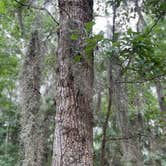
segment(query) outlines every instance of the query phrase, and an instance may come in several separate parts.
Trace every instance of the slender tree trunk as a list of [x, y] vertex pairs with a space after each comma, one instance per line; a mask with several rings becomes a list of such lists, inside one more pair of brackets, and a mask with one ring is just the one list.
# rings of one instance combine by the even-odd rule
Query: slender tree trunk
[[[156, 79], [155, 82], [156, 89], [158, 101], [159, 107], [161, 112], [165, 112], [166, 110], [166, 100], [165, 96], [166, 94], [164, 92], [164, 88], [161, 81], [158, 79]], [[166, 148], [166, 144], [164, 138], [162, 142], [159, 138], [159, 136], [157, 136], [152, 133], [151, 134], [151, 138], [149, 138], [150, 149], [149, 150], [151, 155], [152, 155], [157, 151], [162, 151], [162, 149]], [[154, 166], [159, 165], [157, 160], [155, 158], [151, 157], [150, 162], [151, 165]], [[161, 129], [163, 130], [162, 134], [165, 138], [166, 134], [166, 126], [165, 126]], [[162, 116], [161, 118], [164, 123], [165, 121], [165, 116]], [[161, 166], [161, 163], [160, 164]]]
[[97, 98], [96, 107], [95, 111], [96, 110], [95, 114], [98, 115], [101, 111], [101, 100], [102, 98], [101, 91], [100, 89], [98, 93], [97, 94]]
[[[119, 65], [117, 64], [120, 64], [120, 59], [114, 52], [112, 58], [110, 58], [110, 64], [109, 69], [110, 67], [110, 71], [109, 78], [110, 76], [109, 83], [112, 90], [112, 106], [116, 113], [117, 121], [117, 127], [118, 127], [122, 137], [125, 137], [121, 141], [121, 146], [123, 154], [122, 163], [126, 166], [130, 165], [141, 166], [143, 165], [143, 160], [141, 150], [137, 138], [131, 138], [134, 132], [130, 123], [128, 115], [128, 104], [127, 89], [125, 84], [121, 84], [122, 78], [123, 78], [123, 74]], [[116, 16], [117, 8], [116, 3], [113, 7], [113, 16], [112, 41], [114, 42], [116, 41], [115, 36], [116, 29], [118, 29], [118, 25], [116, 22]], [[124, 139], [126, 138], [130, 138], [128, 139]]]
[[109, 96], [108, 106], [107, 110], [108, 108], [105, 120], [103, 126], [103, 132], [102, 136], [101, 151], [100, 162], [100, 166], [105, 166], [106, 161], [105, 157], [105, 153], [106, 149], [105, 151], [107, 138], [106, 135], [107, 137], [107, 131], [109, 119], [111, 110], [111, 96]]
[[[137, 133], [137, 131], [134, 131], [133, 128], [130, 123], [128, 115], [128, 103], [126, 93], [127, 93], [124, 86], [119, 83], [115, 83], [117, 84], [114, 84], [114, 91], [115, 89], [114, 96], [114, 106], [116, 111], [118, 128], [119, 128], [121, 134], [124, 139], [121, 140], [121, 145], [123, 153], [123, 155], [122, 162], [123, 162], [125, 166], [132, 165], [139, 166], [143, 166], [143, 160], [140, 143], [139, 144], [139, 139]], [[125, 138], [127, 138], [129, 139], [125, 139]], [[118, 79], [117, 81], [119, 81]]]
[[161, 80], [157, 80], [155, 83], [157, 94], [159, 106], [161, 111], [166, 111], [166, 104], [164, 90], [162, 85], [160, 81]]
[[22, 166], [41, 166], [40, 159], [41, 152], [40, 151], [41, 149], [39, 144], [40, 140], [37, 140], [40, 138], [39, 133], [38, 123], [37, 120], [39, 115], [40, 105], [40, 94], [39, 90], [40, 90], [41, 68], [40, 44], [39, 40], [38, 33], [37, 31], [33, 31], [32, 35], [24, 62], [22, 72], [22, 78], [20, 83], [22, 87], [21, 96], [21, 142], [23, 154], [22, 155], [23, 159], [22, 164]]
[[[103, 125], [103, 130], [102, 139], [101, 148], [100, 165], [103, 166], [104, 166], [106, 161], [105, 159], [105, 155], [106, 139], [107, 129], [110, 115], [112, 103], [113, 87], [113, 75], [112, 75], [113, 70], [112, 61], [110, 57], [108, 67], [108, 75], [109, 89], [108, 94], [109, 96], [107, 111], [106, 117]], [[112, 36], [112, 40], [114, 43], [115, 39], [115, 26], [116, 16], [116, 12], [117, 8], [115, 4], [113, 7], [113, 21]], [[107, 34], [110, 39], [111, 35], [110, 33], [109, 35], [109, 28], [108, 30], [108, 34]]]
[[[85, 50], [85, 42], [86, 34], [85, 23], [92, 21], [93, 4], [93, 0], [59, 0], [60, 18], [59, 41], [59, 45], [57, 55], [58, 66], [57, 67], [57, 83], [56, 102], [57, 106], [56, 113], [56, 122], [55, 135], [53, 149], [53, 157], [52, 166], [93, 166], [92, 145], [92, 137], [93, 133], [92, 128], [92, 95], [93, 73], [93, 57], [92, 53], [88, 54]], [[79, 56], [80, 61], [77, 63], [75, 59]], [[75, 34], [76, 39], [72, 39], [73, 34]]]
[[23, 17], [22, 15], [23, 13], [22, 7], [18, 7], [17, 11], [17, 15], [20, 28], [22, 37], [24, 38], [25, 34], [24, 28]]
[[129, 119], [128, 110], [128, 102], [127, 89], [126, 84], [121, 84], [120, 82], [122, 81], [123, 77], [121, 74], [121, 71], [119, 65], [119, 59], [115, 57], [113, 58], [112, 59], [112, 67], [114, 71], [112, 82], [113, 83], [110, 83], [113, 87], [112, 101], [113, 105], [113, 109], [115, 110], [117, 121], [117, 126], [120, 132], [120, 134], [122, 138], [120, 144], [121, 142], [122, 153], [123, 151], [123, 156], [121, 160], [124, 166], [128, 166], [132, 165], [139, 166], [143, 166], [143, 158], [139, 141], [137, 133], [137, 130], [135, 131]]
[[[109, 81], [110, 85], [109, 86], [109, 97], [107, 111], [106, 117], [103, 125], [103, 130], [102, 128], [103, 132], [102, 137], [101, 149], [100, 164], [102, 166], [104, 166], [106, 162], [105, 155], [106, 149], [105, 151], [107, 138], [106, 135], [107, 137], [107, 131], [109, 119], [111, 110], [112, 102], [113, 88], [112, 81], [113, 83], [112, 76], [112, 66], [113, 65], [109, 64]], [[111, 64], [111, 61], [110, 62]]]

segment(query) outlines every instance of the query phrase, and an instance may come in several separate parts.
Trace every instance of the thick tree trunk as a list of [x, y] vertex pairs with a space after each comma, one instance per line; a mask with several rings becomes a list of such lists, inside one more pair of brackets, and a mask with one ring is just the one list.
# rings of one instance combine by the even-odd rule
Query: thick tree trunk
[[[57, 67], [57, 83], [56, 102], [57, 106], [56, 113], [56, 122], [55, 135], [53, 149], [53, 157], [52, 166], [93, 166], [92, 145], [92, 137], [93, 133], [92, 128], [92, 95], [93, 73], [93, 57], [92, 53], [88, 54], [85, 50], [86, 42], [85, 43], [86, 34], [85, 23], [92, 21], [93, 4], [93, 0], [59, 0], [60, 18], [59, 41], [59, 45], [57, 55], [58, 66]], [[77, 63], [75, 59], [79, 56], [80, 61]], [[76, 39], [72, 39], [72, 34], [75, 34]]]
[[22, 78], [20, 83], [22, 87], [21, 96], [21, 137], [22, 153], [23, 151], [22, 158], [23, 156], [22, 166], [41, 166], [40, 157], [41, 159], [41, 148], [39, 144], [40, 140], [37, 139], [41, 138], [39, 136], [39, 131], [37, 119], [38, 119], [40, 107], [40, 94], [39, 90], [40, 90], [41, 68], [41, 64], [40, 45], [37, 31], [36, 31], [32, 33], [32, 35], [31, 39], [24, 62], [22, 72]]

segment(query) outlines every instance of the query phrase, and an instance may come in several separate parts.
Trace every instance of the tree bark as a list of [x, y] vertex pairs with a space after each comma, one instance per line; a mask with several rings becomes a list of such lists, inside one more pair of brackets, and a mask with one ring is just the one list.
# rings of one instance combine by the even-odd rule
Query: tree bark
[[38, 31], [33, 31], [31, 39], [24, 62], [22, 72], [22, 76], [21, 81], [20, 83], [22, 87], [21, 96], [21, 138], [22, 152], [23, 152], [22, 156], [23, 158], [22, 162], [22, 166], [41, 166], [40, 160], [41, 156], [41, 148], [39, 144], [40, 140], [38, 140], [39, 136], [39, 131], [37, 119], [38, 119], [40, 107], [40, 92], [41, 68], [41, 63], [40, 44], [38, 35]]
[[[93, 75], [93, 53], [88, 54], [85, 50], [86, 44], [85, 40], [87, 36], [86, 37], [86, 32], [85, 25], [92, 20], [93, 4], [93, 0], [59, 0], [60, 18], [59, 36], [57, 56], [57, 79], [56, 106], [57, 104], [56, 113], [56, 123], [53, 150], [53, 157], [52, 166], [93, 166], [92, 144], [93, 142], [92, 137], [93, 133], [92, 126], [92, 97]], [[72, 40], [72, 34], [76, 34], [77, 38]], [[77, 63], [75, 59], [79, 56], [80, 61]]]
[[160, 81], [161, 80], [156, 80], [155, 83], [156, 89], [158, 100], [159, 105], [160, 109], [162, 112], [165, 111], [166, 111], [166, 104], [164, 90], [162, 85]]

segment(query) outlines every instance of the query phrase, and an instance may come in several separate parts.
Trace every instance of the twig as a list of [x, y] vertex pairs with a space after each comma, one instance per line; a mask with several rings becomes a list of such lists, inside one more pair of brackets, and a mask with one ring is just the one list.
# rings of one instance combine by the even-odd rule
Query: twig
[[27, 4], [21, 2], [17, 0], [14, 1], [16, 2], [22, 6], [31, 8], [39, 10], [44, 10], [44, 8], [35, 6], [31, 6], [33, 5], [27, 3]]
[[166, 76], [166, 74], [162, 74], [148, 79], [145, 79], [141, 81], [132, 80], [124, 81], [115, 81], [115, 83], [127, 83], [131, 84], [136, 83], [145, 83], [146, 82], [155, 80], [156, 78], [160, 78]]
[[56, 20], [50, 12], [45, 8], [43, 8], [52, 19], [58, 26], [59, 24], [58, 20], [57, 22]]
[[58, 22], [53, 16], [45, 7], [41, 7], [33, 6], [29, 4], [25, 4], [17, 0], [14, 1], [16, 2], [22, 6], [35, 9], [38, 10], [45, 11], [52, 19], [58, 26], [59, 24]]
[[108, 141], [111, 140], [115, 141], [122, 140], [126, 140], [136, 138], [141, 136], [142, 137], [147, 137], [149, 136], [139, 133], [136, 134], [128, 136], [112, 137], [110, 137]]
[[146, 34], [147, 35], [149, 35], [158, 23], [162, 17], [164, 13], [165, 15], [165, 13], [164, 11], [157, 19], [155, 22]]

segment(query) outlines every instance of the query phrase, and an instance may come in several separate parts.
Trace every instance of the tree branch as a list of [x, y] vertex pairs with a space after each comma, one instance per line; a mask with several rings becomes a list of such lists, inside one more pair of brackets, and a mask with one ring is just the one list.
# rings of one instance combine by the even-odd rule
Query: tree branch
[[112, 137], [111, 136], [108, 140], [108, 141], [111, 140], [115, 141], [122, 140], [126, 140], [135, 138], [140, 137], [149, 137], [147, 135], [139, 133], [136, 134], [128, 136]]
[[163, 15], [164, 14], [166, 13], [164, 11], [157, 19], [155, 22], [146, 34], [148, 35], [152, 32], [155, 27], [156, 25], [157, 27], [158, 22], [159, 22]]
[[54, 18], [52, 14], [44, 7], [33, 6], [30, 4], [25, 4], [17, 0], [14, 1], [16, 2], [22, 6], [29, 8], [32, 8], [38, 10], [45, 11], [57, 25], [59, 25], [58, 21]]
[[130, 80], [126, 81], [128, 80], [124, 81], [115, 81], [115, 83], [127, 83], [131, 84], [140, 83], [145, 83], [146, 82], [155, 80], [156, 78], [160, 78], [166, 76], [166, 74], [160, 74], [162, 75], [155, 76], [151, 78], [138, 81], [134, 80]]

